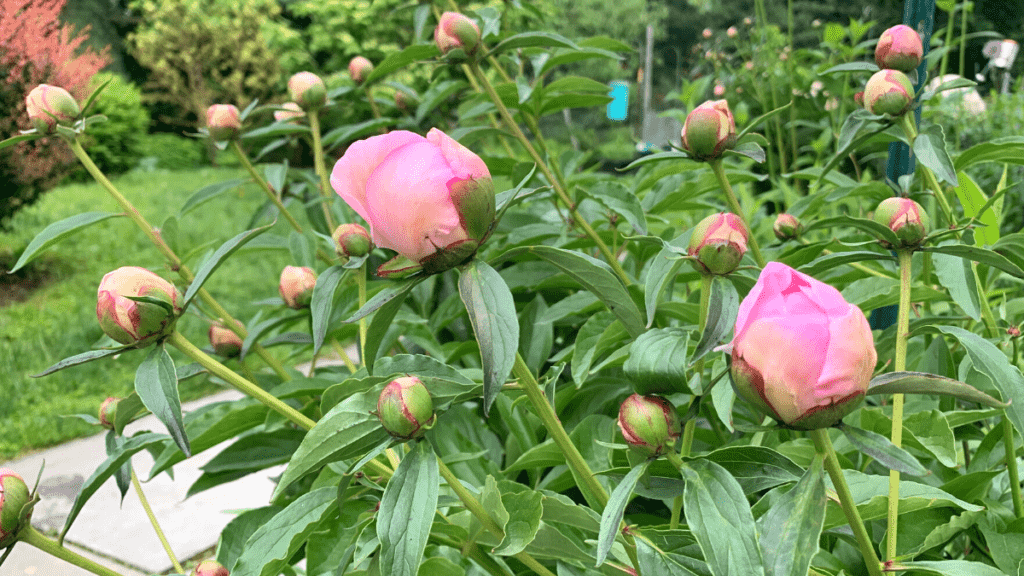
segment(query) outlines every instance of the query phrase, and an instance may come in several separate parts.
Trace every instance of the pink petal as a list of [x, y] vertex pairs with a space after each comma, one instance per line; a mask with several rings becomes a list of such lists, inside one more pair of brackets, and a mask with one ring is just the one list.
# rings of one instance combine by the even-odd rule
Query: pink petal
[[819, 379], [814, 391], [814, 396], [818, 405], [823, 406], [836, 402], [854, 393], [866, 390], [877, 361], [877, 356], [870, 327], [862, 311], [854, 305], [848, 305], [847, 314], [840, 316], [832, 316], [829, 325], [830, 343]]
[[347, 204], [375, 229], [376, 225], [370, 220], [366, 197], [366, 188], [368, 180], [373, 172], [389, 153], [401, 147], [414, 142], [423, 141], [423, 137], [409, 131], [395, 131], [387, 134], [376, 136], [353, 143], [335, 165], [330, 178], [331, 185]]
[[436, 128], [432, 128], [426, 136], [427, 140], [440, 148], [441, 153], [448, 163], [454, 175], [460, 179], [474, 179], [486, 177], [490, 178], [489, 170], [481, 158], [460, 143]]

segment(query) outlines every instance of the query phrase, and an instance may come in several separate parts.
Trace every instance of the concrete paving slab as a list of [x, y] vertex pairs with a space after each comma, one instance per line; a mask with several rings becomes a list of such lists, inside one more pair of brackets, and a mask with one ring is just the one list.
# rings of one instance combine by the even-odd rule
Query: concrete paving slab
[[[187, 489], [202, 475], [200, 468], [232, 441], [228, 441], [174, 466], [175, 481], [165, 474], [143, 484], [143, 490], [178, 559], [183, 562], [214, 546], [223, 528], [239, 511], [266, 505], [274, 487], [269, 477], [279, 475], [285, 466], [275, 467], [208, 490], [186, 500]], [[123, 502], [112, 478], [100, 488], [83, 508], [65, 540], [148, 574], [156, 574], [170, 570], [172, 566], [133, 490], [129, 491]], [[62, 445], [3, 465], [16, 471], [31, 484], [45, 459], [45, 467], [39, 490], [42, 499], [33, 515], [33, 525], [41, 531], [59, 530], [63, 525], [81, 485], [105, 459], [104, 433]], [[8, 559], [12, 566], [41, 566], [28, 556], [35, 548], [20, 543]], [[144, 429], [166, 434], [166, 428], [154, 417], [148, 415], [126, 428], [128, 435]], [[227, 391], [182, 406], [185, 412], [213, 402], [234, 400], [243, 396], [238, 392]], [[146, 479], [154, 461], [147, 451], [141, 451], [132, 460], [141, 479]], [[39, 574], [71, 574], [64, 571], [67, 564], [55, 559], [52, 567], [40, 570]]]
[[[57, 559], [25, 543], [20, 543], [15, 546], [15, 550], [3, 565], [3, 575], [8, 576], [95, 576], [92, 572]], [[117, 572], [123, 576], [147, 576], [142, 573], [127, 567], [118, 565], [110, 559], [100, 557], [76, 546], [65, 543], [67, 548]]]

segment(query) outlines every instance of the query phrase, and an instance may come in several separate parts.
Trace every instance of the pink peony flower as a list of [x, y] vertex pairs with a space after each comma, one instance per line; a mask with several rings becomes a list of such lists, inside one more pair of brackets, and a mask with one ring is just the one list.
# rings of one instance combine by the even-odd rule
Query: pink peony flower
[[734, 38], [738, 35], [738, 31], [736, 27], [732, 26], [727, 29], [726, 33], [729, 38]]
[[808, 430], [831, 426], [859, 405], [867, 389], [877, 358], [871, 331], [865, 316], [858, 307], [845, 301], [838, 290], [781, 263], [770, 262], [762, 271], [756, 284], [740, 305], [732, 342], [723, 348], [732, 354], [730, 371], [737, 394], [780, 422], [794, 428]]
[[[429, 273], [443, 271], [463, 262], [473, 255], [481, 243], [490, 233], [495, 214], [495, 198], [489, 170], [478, 156], [439, 130], [433, 129], [424, 137], [408, 131], [396, 131], [353, 143], [332, 170], [331, 184], [346, 203], [370, 224], [372, 240], [376, 246], [393, 250], [411, 262], [409, 268], [418, 265]], [[383, 267], [377, 273], [385, 275], [395, 271]]]
[[709, 28], [705, 28], [702, 32], [702, 34], [703, 38], [708, 39], [712, 38], [713, 33], [711, 29]]
[[719, 98], [725, 95], [726, 90], [724, 84], [716, 83], [713, 89], [713, 95]]
[[240, 118], [240, 112], [234, 105], [226, 104], [214, 104], [209, 107], [207, 111], [207, 127], [209, 131], [210, 137], [217, 141], [227, 141], [236, 139], [240, 134], [242, 126]]
[[310, 304], [317, 277], [314, 271], [308, 267], [286, 266], [282, 271], [279, 283], [279, 292], [286, 305], [293, 309], [302, 309]]
[[434, 34], [435, 42], [442, 55], [447, 55], [451, 50], [461, 49], [468, 55], [475, 52], [480, 42], [481, 34], [479, 26], [471, 19], [461, 13], [453, 12], [444, 12], [441, 17]]
[[921, 38], [913, 28], [902, 24], [891, 27], [883, 32], [876, 46], [875, 57], [878, 68], [898, 70], [904, 72], [909, 72], [917, 68], [921, 62], [923, 55], [923, 46]]
[[78, 104], [70, 93], [65, 88], [42, 84], [30, 91], [26, 98], [26, 110], [32, 124], [40, 133], [54, 133], [57, 124], [68, 125], [81, 114]]
[[[121, 344], [144, 344], [156, 339], [168, 331], [182, 310], [179, 304], [180, 297], [174, 285], [146, 269], [128, 266], [120, 268], [105, 275], [100, 283], [98, 291], [97, 316], [101, 327], [106, 334]], [[130, 297], [144, 297], [156, 299], [172, 306], [173, 312], [155, 303], [134, 301]]]
[[230, 571], [219, 563], [213, 560], [206, 560], [199, 563], [194, 569], [191, 576], [230, 576]]

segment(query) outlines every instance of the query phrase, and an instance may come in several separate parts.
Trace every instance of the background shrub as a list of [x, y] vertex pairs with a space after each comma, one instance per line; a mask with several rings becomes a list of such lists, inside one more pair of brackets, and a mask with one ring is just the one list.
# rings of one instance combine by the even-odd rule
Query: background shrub
[[[137, 166], [143, 155], [142, 143], [149, 128], [150, 118], [149, 112], [142, 106], [141, 91], [136, 85], [125, 80], [120, 75], [109, 73], [101, 73], [96, 75], [91, 83], [91, 88], [95, 89], [109, 80], [111, 81], [95, 101], [87, 113], [105, 115], [108, 121], [89, 125], [83, 144], [93, 161], [108, 175], [123, 173]], [[82, 168], [75, 172], [76, 180], [85, 180], [90, 178]]]
[[153, 169], [182, 170], [192, 169], [203, 163], [205, 147], [201, 141], [166, 133], [158, 133], [145, 136], [140, 143], [140, 164], [143, 169], [149, 170]]

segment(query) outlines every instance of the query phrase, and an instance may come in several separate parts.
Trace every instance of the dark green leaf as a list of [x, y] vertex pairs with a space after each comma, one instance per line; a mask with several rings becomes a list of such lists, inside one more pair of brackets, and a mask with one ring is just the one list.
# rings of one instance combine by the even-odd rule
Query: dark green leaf
[[888, 468], [902, 473], [917, 476], [922, 476], [928, 473], [927, 469], [908, 452], [896, 446], [886, 438], [879, 434], [848, 425], [839, 427], [850, 443], [863, 453], [873, 458]]
[[513, 298], [504, 280], [496, 271], [483, 261], [473, 260], [459, 272], [459, 293], [468, 313], [481, 353], [484, 377], [484, 413], [487, 414], [511, 371], [516, 359], [519, 341], [519, 327]]
[[119, 435], [123, 434], [125, 426], [135, 419], [136, 415], [140, 413], [145, 407], [141, 399], [136, 392], [132, 393], [118, 401], [114, 421], [114, 431]]
[[701, 166], [703, 163], [694, 160], [684, 153], [675, 151], [670, 151], [666, 152], [662, 152], [646, 155], [634, 161], [620, 170], [626, 171], [651, 163], [663, 161], [670, 161], [679, 162], [691, 166], [695, 168]]
[[983, 191], [969, 175], [963, 172], [957, 172], [959, 183], [955, 189], [958, 198], [964, 210], [964, 216], [974, 219], [981, 225], [974, 229], [975, 243], [980, 246], [997, 244], [1000, 236], [999, 223], [999, 213], [992, 207]]
[[[797, 481], [804, 471], [787, 457], [780, 453], [768, 448], [756, 446], [730, 446], [715, 450], [703, 457], [722, 466], [738, 481], [746, 493], [760, 492], [779, 485]], [[728, 389], [728, 386], [721, 386]]]
[[[121, 502], [123, 505], [123, 500], [130, 486], [131, 470], [131, 463], [130, 460], [122, 465], [114, 475], [117, 487], [121, 495]], [[108, 457], [119, 452], [125, 440], [111, 430], [104, 436], [106, 452]]]
[[766, 158], [766, 154], [763, 148], [755, 142], [743, 142], [738, 144], [733, 148], [725, 152], [727, 153], [741, 155], [751, 159], [759, 163], [763, 163]]
[[975, 388], [963, 382], [932, 374], [917, 372], [892, 372], [877, 376], [871, 380], [867, 394], [871, 395], [903, 393], [908, 394], [933, 394], [949, 396], [969, 402], [973, 402], [995, 408], [1007, 408], [1006, 404]]
[[234, 566], [229, 569], [233, 576], [277, 576], [310, 535], [328, 515], [334, 513], [337, 496], [336, 487], [324, 487], [304, 494], [292, 502], [256, 530], [246, 543], [245, 547]]
[[577, 45], [570, 40], [558, 34], [546, 32], [524, 32], [507, 38], [492, 48], [488, 55], [497, 55], [504, 51], [521, 48], [536, 47], [553, 48], [558, 47], [563, 48], [580, 49]]
[[245, 544], [255, 531], [261, 526], [265, 524], [275, 515], [282, 510], [282, 506], [273, 505], [246, 511], [233, 518], [222, 531], [219, 538], [215, 555], [216, 561], [225, 566], [233, 566], [244, 550]]
[[95, 223], [114, 217], [121, 216], [124, 214], [99, 212], [90, 212], [79, 214], [49, 225], [33, 238], [9, 273], [14, 273], [34, 259], [43, 251], [65, 238]]
[[851, 263], [859, 263], [868, 260], [876, 260], [893, 261], [894, 259], [890, 254], [862, 250], [858, 251], [837, 252], [830, 254], [822, 255], [809, 263], [799, 267], [800, 271], [811, 276], [816, 277], [826, 271], [838, 266]]
[[295, 124], [288, 122], [275, 122], [275, 123], [248, 131], [241, 135], [241, 139], [245, 140], [263, 137], [271, 137], [269, 138], [294, 134], [309, 133], [310, 130], [308, 126]]
[[[224, 402], [206, 405], [188, 413], [184, 418], [186, 433], [190, 440], [190, 446], [194, 453], [198, 454], [255, 427], [264, 423], [268, 410], [265, 406], [249, 398], [235, 402]], [[160, 473], [185, 459], [185, 455], [174, 445], [168, 445], [155, 461], [149, 477], [150, 481]]]
[[895, 562], [892, 566], [887, 566], [887, 570], [909, 570], [920, 571], [941, 576], [1006, 576], [1006, 573], [992, 566], [982, 563], [963, 560], [945, 560], [941, 561], [921, 561]]
[[941, 125], [937, 124], [931, 124], [921, 131], [914, 141], [914, 154], [921, 163], [928, 168], [941, 180], [953, 186], [958, 186], [957, 174], [952, 162], [945, 148], [945, 140]]
[[647, 222], [642, 206], [634, 193], [623, 185], [612, 181], [602, 181], [586, 192], [587, 195], [599, 202], [608, 209], [624, 217], [638, 234], [647, 235]]
[[856, 62], [849, 62], [833, 66], [819, 73], [820, 75], [831, 74], [841, 72], [852, 72], [856, 71], [873, 72], [877, 72], [879, 69], [875, 63], [869, 62], [858, 61]]
[[379, 64], [374, 69], [366, 78], [364, 85], [369, 85], [381, 78], [403, 68], [416, 61], [432, 59], [439, 55], [439, 51], [433, 43], [427, 44], [418, 44], [410, 46], [400, 52], [390, 54]]
[[1024, 136], [1012, 136], [979, 143], [962, 152], [957, 158], [955, 164], [956, 171], [963, 170], [972, 165], [984, 162], [994, 162], [1007, 163], [1019, 165], [1024, 164]]
[[416, 576], [423, 556], [437, 507], [440, 481], [438, 462], [428, 442], [420, 441], [415, 444], [399, 465], [384, 491], [377, 516], [376, 532], [381, 544], [380, 563], [382, 573], [397, 576]]
[[324, 135], [322, 141], [324, 147], [326, 151], [331, 151], [338, 147], [358, 139], [366, 137], [369, 135], [379, 133], [382, 128], [388, 128], [398, 121], [393, 118], [381, 118], [368, 120], [360, 123], [348, 125], [344, 125], [334, 129]]
[[[687, 386], [687, 363], [689, 336], [689, 332], [681, 328], [650, 329], [642, 334], [631, 344], [629, 354], [623, 367], [626, 376], [632, 384], [636, 392], [642, 395], [690, 392]], [[699, 394], [700, 390], [693, 393]]]
[[182, 420], [180, 401], [174, 364], [163, 345], [157, 345], [138, 368], [135, 378], [135, 389], [144, 405], [165, 425], [177, 445], [188, 457], [192, 454]]
[[42, 372], [31, 376], [34, 378], [39, 378], [69, 367], [85, 363], [102, 358], [122, 353], [131, 348], [131, 346], [119, 347], [121, 348], [94, 350], [82, 353], [64, 359], [51, 366]]
[[[941, 285], [947, 289], [954, 301], [968, 316], [977, 321], [981, 319], [981, 309], [978, 291], [970, 261], [941, 253], [934, 253], [932, 257], [935, 273]], [[968, 181], [963, 178], [962, 183]]]
[[255, 471], [286, 463], [298, 447], [306, 433], [302, 430], [286, 429], [246, 435], [238, 439], [200, 468], [205, 472], [215, 474], [234, 471]]
[[807, 576], [812, 559], [818, 551], [818, 543], [823, 527], [827, 501], [822, 458], [816, 456], [807, 471], [793, 489], [780, 497], [765, 514], [758, 519], [756, 523], [760, 537], [760, 545], [765, 557], [766, 576]]
[[361, 353], [365, 354], [364, 364], [369, 372], [373, 373], [375, 363], [379, 355], [388, 352], [380, 349], [385, 337], [392, 325], [393, 320], [403, 305], [410, 291], [406, 290], [400, 293], [380, 307], [374, 314], [367, 329], [365, 350]]
[[0, 141], [0, 150], [7, 147], [14, 145], [21, 142], [33, 140], [44, 137], [44, 135], [37, 132], [13, 136], [4, 140]]
[[222, 264], [224, 260], [249, 241], [270, 229], [272, 224], [240, 233], [220, 246], [204, 263], [196, 273], [194, 278], [185, 294], [182, 306], [186, 306], [196, 294], [212, 273]]
[[316, 356], [324, 341], [330, 322], [336, 291], [339, 284], [345, 273], [345, 269], [340, 266], [332, 266], [317, 277], [310, 304], [311, 316], [311, 324], [313, 340], [313, 355]]
[[674, 277], [683, 260], [679, 258], [679, 251], [685, 252], [688, 245], [692, 229], [669, 242], [662, 249], [650, 262], [645, 280], [645, 305], [647, 312], [647, 328], [652, 325], [657, 309], [658, 301], [664, 288]]
[[597, 352], [597, 346], [602, 336], [614, 321], [614, 316], [611, 312], [603, 310], [589, 317], [577, 333], [571, 363], [571, 375], [578, 388], [586, 381]]
[[670, 555], [655, 547], [642, 537], [636, 538], [638, 561], [641, 573], [645, 575], [650, 574], [660, 576], [702, 576], [681, 563], [676, 555]]
[[523, 551], [535, 540], [539, 531], [544, 510], [542, 502], [544, 498], [540, 492], [533, 490], [525, 489], [515, 492], [503, 489], [501, 495], [502, 504], [509, 515], [508, 520], [502, 525], [505, 535], [500, 544], [494, 549], [494, 553], [503, 556], [511, 556]]
[[604, 563], [619, 532], [619, 527], [624, 514], [625, 508], [632, 496], [637, 483], [648, 467], [650, 461], [646, 460], [642, 463], [634, 467], [618, 485], [612, 493], [602, 514], [597, 546], [596, 567], [600, 567]]
[[367, 303], [351, 316], [342, 322], [346, 323], [354, 322], [369, 315], [391, 300], [406, 292], [423, 280], [423, 277], [418, 277], [388, 282], [383, 288], [367, 301]]
[[728, 279], [722, 276], [714, 276], [711, 283], [711, 290], [708, 302], [708, 313], [704, 331], [693, 355], [690, 360], [691, 364], [700, 359], [719, 343], [724, 336], [733, 328], [738, 313], [739, 299], [736, 289]]
[[810, 231], [821, 228], [836, 227], [853, 227], [858, 228], [866, 232], [875, 237], [885, 241], [892, 245], [899, 245], [900, 243], [894, 232], [884, 225], [870, 219], [857, 218], [845, 215], [840, 216], [820, 219], [807, 226], [806, 231]]

